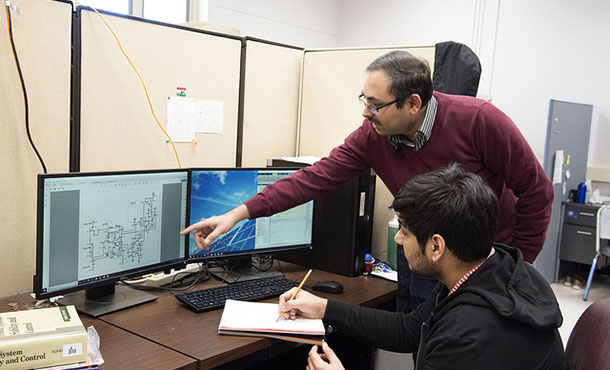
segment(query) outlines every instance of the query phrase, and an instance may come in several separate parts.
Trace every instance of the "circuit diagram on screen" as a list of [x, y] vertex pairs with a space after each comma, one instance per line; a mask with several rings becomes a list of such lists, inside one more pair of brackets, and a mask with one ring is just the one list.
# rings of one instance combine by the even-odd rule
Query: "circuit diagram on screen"
[[[154, 191], [145, 196], [131, 193], [121, 200], [123, 204], [114, 204], [114, 207], [120, 207], [122, 212], [115, 212], [123, 217], [95, 218], [83, 219], [81, 232], [82, 238], [80, 264], [81, 274], [96, 274], [110, 272], [113, 266], [129, 267], [129, 265], [140, 265], [147, 258], [146, 253], [151, 254], [146, 245], [153, 245], [150, 239], [158, 238], [160, 227], [158, 197]], [[100, 210], [100, 216], [107, 216], [112, 214], [112, 209], [108, 210]], [[103, 207], [113, 207], [112, 203], [118, 203], [111, 199]], [[126, 212], [130, 217], [125, 217]]]

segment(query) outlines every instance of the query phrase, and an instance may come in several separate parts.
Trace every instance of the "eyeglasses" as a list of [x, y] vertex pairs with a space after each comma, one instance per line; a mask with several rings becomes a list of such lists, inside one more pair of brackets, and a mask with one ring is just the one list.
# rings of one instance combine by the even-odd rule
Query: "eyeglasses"
[[357, 99], [365, 106], [375, 115], [379, 114], [379, 110], [390, 105], [395, 103], [399, 101], [399, 99], [396, 99], [390, 102], [384, 104], [378, 105], [369, 104], [364, 96], [364, 94], [360, 94]]

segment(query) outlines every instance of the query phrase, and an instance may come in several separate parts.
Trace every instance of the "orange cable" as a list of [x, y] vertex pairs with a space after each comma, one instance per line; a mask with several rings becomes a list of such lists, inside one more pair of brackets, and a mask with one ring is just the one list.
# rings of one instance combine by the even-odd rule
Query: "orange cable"
[[163, 128], [156, 115], [145, 83], [143, 79], [135, 66], [124, 50], [116, 34], [111, 27], [106, 21], [104, 17], [93, 7], [89, 6], [101, 19], [110, 31], [114, 37], [121, 51], [139, 78], [144, 90], [151, 112], [153, 116], [159, 127], [167, 137], [172, 146], [174, 152], [178, 163], [179, 168], [182, 168], [178, 154], [175, 145], [173, 141], [165, 129]]

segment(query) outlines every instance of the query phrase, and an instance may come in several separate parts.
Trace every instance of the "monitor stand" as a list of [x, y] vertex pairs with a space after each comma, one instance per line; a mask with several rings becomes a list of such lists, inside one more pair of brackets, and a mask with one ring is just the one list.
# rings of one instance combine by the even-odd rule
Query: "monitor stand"
[[124, 286], [120, 285], [109, 284], [101, 287], [86, 289], [88, 290], [67, 295], [58, 302], [63, 305], [74, 305], [77, 311], [81, 312], [93, 317], [97, 317], [129, 307], [156, 300], [158, 297], [154, 295]]
[[238, 258], [228, 259], [226, 267], [215, 267], [209, 268], [209, 272], [215, 277], [225, 282], [230, 284], [245, 281], [259, 279], [269, 277], [282, 276], [283, 274], [278, 271], [262, 271], [252, 265], [251, 257], [242, 257]]

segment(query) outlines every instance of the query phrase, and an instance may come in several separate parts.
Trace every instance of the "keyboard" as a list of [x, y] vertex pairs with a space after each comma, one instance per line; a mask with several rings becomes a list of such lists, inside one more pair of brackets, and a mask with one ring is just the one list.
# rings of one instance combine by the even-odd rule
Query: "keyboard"
[[274, 276], [258, 279], [234, 283], [229, 285], [177, 294], [176, 298], [190, 309], [198, 313], [216, 309], [223, 308], [227, 299], [250, 301], [257, 301], [278, 296], [293, 287], [297, 287], [299, 284], [282, 276]]

